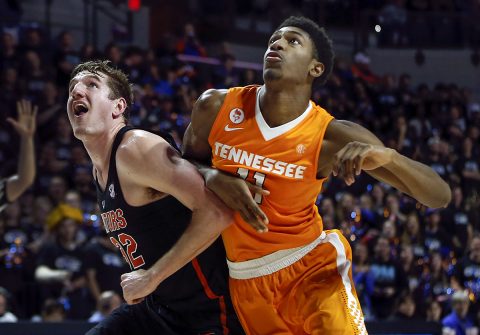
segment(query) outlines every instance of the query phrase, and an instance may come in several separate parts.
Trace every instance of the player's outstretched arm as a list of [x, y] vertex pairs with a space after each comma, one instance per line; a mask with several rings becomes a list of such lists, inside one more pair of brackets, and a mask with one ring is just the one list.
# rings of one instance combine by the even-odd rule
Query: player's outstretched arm
[[184, 157], [192, 161], [197, 167], [205, 179], [207, 187], [211, 190], [231, 209], [239, 212], [245, 222], [246, 222], [259, 232], [267, 232], [268, 218], [254, 200], [252, 193], [258, 193], [264, 196], [269, 195], [268, 191], [254, 184], [247, 182], [240, 178], [229, 175], [211, 167], [211, 148], [208, 141], [209, 134], [216, 117], [225, 99], [226, 90], [209, 90], [202, 94], [195, 104], [192, 113], [192, 120], [186, 131], [184, 136], [182, 149]]
[[388, 183], [403, 192], [411, 196], [426, 206], [434, 208], [445, 207], [451, 199], [451, 192], [447, 183], [432, 169], [426, 165], [403, 156], [393, 149], [385, 147], [381, 141], [373, 134], [362, 126], [348, 121], [334, 120], [329, 125], [325, 135], [324, 144], [320, 153], [319, 174], [326, 176], [331, 172], [336, 176], [342, 177], [349, 186], [355, 181], [355, 177], [364, 170], [378, 180]]
[[232, 221], [232, 212], [210, 191], [206, 187], [203, 179], [194, 165], [181, 158], [177, 151], [161, 138], [153, 134], [142, 131], [135, 130], [117, 150], [117, 168], [120, 174], [127, 177], [125, 183], [128, 189], [128, 183], [135, 183], [146, 190], [150, 188], [173, 196], [193, 211], [192, 220], [185, 232], [173, 247], [148, 270], [139, 270], [122, 275], [121, 280], [125, 300], [129, 303], [137, 303], [154, 290], [162, 281], [185, 265], [209, 246]]
[[33, 107], [30, 101], [25, 100], [17, 101], [17, 111], [18, 117], [17, 119], [7, 118], [7, 120], [14, 128], [20, 136], [20, 151], [17, 174], [13, 175], [7, 180], [6, 187], [6, 195], [8, 201], [15, 201], [34, 181], [35, 173], [34, 135], [36, 127], [36, 122], [37, 106]]

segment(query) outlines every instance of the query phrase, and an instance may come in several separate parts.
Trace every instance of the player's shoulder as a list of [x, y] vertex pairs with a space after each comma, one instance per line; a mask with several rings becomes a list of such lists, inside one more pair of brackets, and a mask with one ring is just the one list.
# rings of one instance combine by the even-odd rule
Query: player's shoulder
[[223, 104], [227, 94], [229, 90], [225, 89], [208, 89], [200, 95], [195, 104], [194, 112], [198, 114], [199, 113], [203, 115], [206, 114], [216, 114], [220, 109]]
[[358, 131], [364, 128], [358, 124], [355, 123], [347, 120], [343, 120], [333, 119], [329, 124], [326, 131], [325, 137], [327, 138], [333, 136], [341, 136], [348, 135], [352, 132]]
[[117, 158], [126, 164], [144, 162], [153, 154], [157, 155], [171, 147], [167, 141], [160, 136], [142, 129], [134, 129], [125, 133], [124, 137], [117, 151]]

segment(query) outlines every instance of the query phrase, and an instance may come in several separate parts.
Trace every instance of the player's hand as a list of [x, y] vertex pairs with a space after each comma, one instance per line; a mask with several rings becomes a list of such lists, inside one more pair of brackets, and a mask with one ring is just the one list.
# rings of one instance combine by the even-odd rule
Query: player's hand
[[355, 182], [355, 176], [358, 176], [362, 170], [373, 170], [391, 162], [393, 158], [394, 150], [390, 148], [358, 142], [354, 141], [349, 143], [336, 153], [334, 157], [333, 169], [332, 171], [334, 176], [338, 176], [344, 180], [348, 186]]
[[215, 169], [212, 169], [205, 177], [207, 187], [211, 190], [231, 209], [235, 211], [238, 211], [244, 221], [254, 228], [258, 232], [268, 232], [268, 218], [255, 201], [251, 193], [258, 193], [265, 197], [271, 193], [270, 192], [256, 185], [250, 183], [238, 177], [231, 176]]
[[25, 137], [32, 137], [35, 132], [36, 126], [36, 118], [38, 107], [36, 106], [32, 107], [31, 101], [26, 100], [17, 101], [17, 109], [18, 119], [7, 118], [7, 122], [9, 122], [19, 134], [20, 136]]
[[135, 304], [139, 303], [144, 300], [144, 298], [154, 291], [158, 285], [153, 279], [151, 274], [149, 271], [142, 269], [127, 273], [121, 275], [121, 285], [123, 292], [123, 296], [125, 300], [128, 304]]

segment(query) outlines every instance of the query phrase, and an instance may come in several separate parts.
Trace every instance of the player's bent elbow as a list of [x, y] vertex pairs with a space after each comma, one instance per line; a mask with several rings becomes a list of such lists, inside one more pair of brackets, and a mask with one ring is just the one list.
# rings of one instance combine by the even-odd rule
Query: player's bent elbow
[[447, 183], [443, 182], [443, 186], [441, 191], [439, 192], [434, 192], [434, 195], [426, 205], [431, 208], [443, 208], [447, 207], [450, 202], [452, 197], [451, 190]]

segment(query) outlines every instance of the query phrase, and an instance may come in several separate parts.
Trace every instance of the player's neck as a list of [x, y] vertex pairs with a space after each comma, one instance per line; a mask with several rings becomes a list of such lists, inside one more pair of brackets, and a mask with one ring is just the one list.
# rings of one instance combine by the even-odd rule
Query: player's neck
[[125, 126], [124, 124], [117, 124], [109, 130], [102, 134], [88, 139], [83, 140], [84, 145], [96, 171], [97, 171], [98, 177], [102, 180], [107, 177], [109, 166], [111, 152], [114, 140], [119, 130]]
[[259, 104], [261, 112], [265, 120], [270, 127], [276, 127], [291, 121], [298, 117], [305, 111], [308, 106], [311, 94], [310, 90], [295, 85], [286, 89], [263, 85], [260, 90], [259, 99]]

